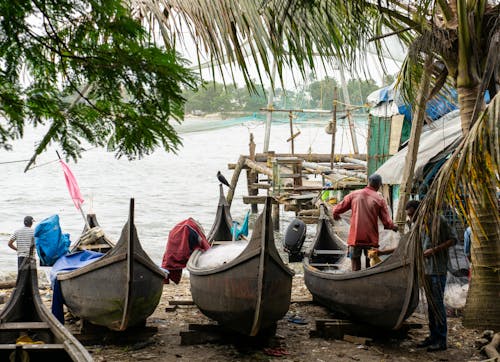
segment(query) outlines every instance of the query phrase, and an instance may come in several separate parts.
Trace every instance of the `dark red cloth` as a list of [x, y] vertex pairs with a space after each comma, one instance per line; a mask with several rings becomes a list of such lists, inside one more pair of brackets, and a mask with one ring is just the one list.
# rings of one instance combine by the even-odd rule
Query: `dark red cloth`
[[349, 194], [334, 208], [333, 212], [334, 218], [339, 215], [350, 209], [352, 210], [352, 215], [350, 221], [350, 227], [347, 244], [351, 246], [366, 246], [379, 247], [378, 218], [380, 218], [385, 228], [390, 229], [394, 228], [394, 224], [390, 217], [387, 205], [384, 199], [376, 190], [369, 186], [362, 189], [354, 191]]
[[200, 249], [207, 250], [210, 246], [203, 232], [195, 220], [190, 218], [179, 223], [170, 231], [162, 263], [162, 268], [168, 270], [169, 274], [166, 280], [166, 284], [171, 280], [178, 285], [182, 275], [182, 269], [185, 267], [190, 256], [194, 250]]

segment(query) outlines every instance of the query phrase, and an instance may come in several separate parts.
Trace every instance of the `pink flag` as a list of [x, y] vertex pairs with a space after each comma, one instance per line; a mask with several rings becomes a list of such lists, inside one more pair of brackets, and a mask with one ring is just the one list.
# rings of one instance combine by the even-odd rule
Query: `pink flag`
[[60, 158], [61, 167], [62, 166], [65, 178], [69, 193], [73, 200], [74, 204], [77, 209], [80, 209], [81, 205], [84, 201], [79, 188], [77, 181], [72, 172], [66, 163]]

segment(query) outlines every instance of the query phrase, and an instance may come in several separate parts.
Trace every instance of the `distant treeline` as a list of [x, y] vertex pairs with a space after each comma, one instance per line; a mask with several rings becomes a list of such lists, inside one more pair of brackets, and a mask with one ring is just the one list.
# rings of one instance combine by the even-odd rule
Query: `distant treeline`
[[[246, 87], [237, 87], [233, 85], [224, 85], [220, 83], [207, 82], [196, 91], [189, 90], [184, 92], [184, 96], [187, 100], [185, 107], [186, 114], [244, 111], [249, 112], [256, 112], [267, 105], [267, 97], [262, 85], [256, 85], [257, 93], [250, 93]], [[332, 109], [334, 88], [338, 87], [338, 98], [340, 102], [345, 103], [340, 84], [335, 78], [326, 77], [322, 80], [311, 82], [306, 88], [284, 91], [280, 88], [276, 88], [273, 102], [274, 108], [297, 108]], [[368, 95], [375, 90], [381, 87], [372, 79], [365, 80], [357, 79], [350, 79], [347, 84], [351, 104], [356, 105], [364, 104]], [[388, 85], [395, 79], [391, 76], [385, 76], [383, 84]]]

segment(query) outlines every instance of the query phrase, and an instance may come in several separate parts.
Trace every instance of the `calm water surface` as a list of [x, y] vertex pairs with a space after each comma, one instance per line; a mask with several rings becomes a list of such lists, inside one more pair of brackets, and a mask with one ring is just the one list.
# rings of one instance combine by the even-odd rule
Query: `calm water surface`
[[[94, 210], [103, 229], [115, 241], [128, 217], [128, 204], [131, 197], [135, 198], [135, 222], [143, 247], [156, 263], [161, 261], [169, 231], [175, 224], [189, 217], [197, 218], [208, 232], [212, 224], [218, 199], [218, 183], [215, 175], [219, 169], [229, 180], [232, 172], [227, 169], [227, 164], [236, 162], [240, 154], [248, 154], [249, 133], [254, 132], [258, 152], [263, 151], [264, 127], [261, 122], [200, 132], [182, 134], [183, 145], [177, 154], [169, 154], [163, 151], [158, 151], [140, 160], [115, 159], [114, 155], [103, 149], [92, 149], [84, 153], [78, 163], [68, 162], [77, 179], [85, 201], [83, 206], [85, 213]], [[72, 242], [76, 241], [84, 225], [81, 215], [70, 199], [60, 165], [56, 162], [35, 168], [27, 173], [23, 172], [26, 163], [1, 164], [3, 162], [31, 158], [35, 144], [42, 136], [41, 130], [28, 131], [23, 140], [15, 141], [13, 151], [0, 151], [0, 273], [16, 270], [17, 260], [15, 252], [7, 247], [9, 234], [21, 226], [24, 215], [32, 215], [37, 222], [53, 214], [59, 214], [63, 232], [70, 233]], [[301, 133], [296, 140], [295, 151], [300, 152], [329, 153], [331, 138], [320, 125], [299, 125]], [[290, 152], [290, 145], [285, 141], [289, 136], [289, 125], [277, 124], [272, 127], [270, 149], [279, 152]], [[242, 196], [246, 194], [246, 178], [242, 172], [231, 211], [234, 219], [241, 221], [250, 207], [242, 203]], [[336, 152], [351, 152], [351, 147], [345, 125], [340, 125], [337, 135]], [[56, 160], [55, 147], [38, 158], [37, 165]], [[366, 132], [362, 128], [357, 135], [361, 153], [365, 152]], [[293, 217], [293, 213], [282, 213], [281, 230], [285, 229]]]

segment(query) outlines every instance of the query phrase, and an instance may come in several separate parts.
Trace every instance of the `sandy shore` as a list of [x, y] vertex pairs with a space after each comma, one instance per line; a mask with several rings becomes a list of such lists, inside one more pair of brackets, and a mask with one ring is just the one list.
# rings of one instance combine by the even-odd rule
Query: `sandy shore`
[[[154, 313], [147, 321], [147, 326], [157, 327], [157, 333], [143, 341], [126, 345], [95, 345], [87, 346], [95, 361], [122, 361], [127, 362], [147, 360], [156, 361], [313, 361], [477, 361], [486, 359], [473, 344], [483, 332], [464, 328], [459, 317], [448, 318], [449, 336], [449, 347], [447, 351], [431, 353], [416, 348], [416, 343], [427, 335], [427, 320], [420, 307], [409, 319], [408, 323], [423, 324], [421, 329], [411, 329], [406, 338], [375, 338], [368, 346], [337, 340], [327, 340], [320, 338], [310, 338], [309, 333], [315, 329], [315, 319], [324, 318], [335, 318], [326, 308], [309, 302], [312, 298], [304, 283], [302, 275], [296, 275], [293, 280], [292, 301], [299, 301], [291, 304], [289, 312], [278, 324], [276, 336], [270, 340], [267, 346], [256, 346], [225, 344], [203, 344], [187, 346], [181, 346], [180, 332], [187, 331], [189, 323], [202, 324], [215, 324], [205, 316], [194, 305], [178, 306], [174, 309], [168, 307], [170, 301], [191, 301], [189, 278], [184, 275], [179, 285], [171, 284], [164, 286], [162, 298]], [[45, 304], [50, 308], [51, 298], [51, 290], [43, 275], [40, 275], [40, 293]], [[288, 354], [278, 357], [269, 355], [268, 347], [281, 348]], [[291, 316], [298, 316], [308, 323], [303, 325], [293, 323], [287, 320]], [[78, 328], [78, 322], [69, 321], [65, 324], [74, 333]], [[1, 290], [0, 294], [4, 304], [12, 290]]]
[[[344, 341], [309, 338], [309, 332], [315, 328], [315, 318], [333, 318], [327, 309], [312, 303], [303, 303], [311, 296], [305, 287], [302, 275], [294, 276], [292, 300], [300, 300], [300, 303], [292, 303], [288, 314], [278, 324], [277, 335], [270, 342], [269, 347], [281, 347], [289, 354], [281, 357], [269, 356], [265, 346], [256, 347], [240, 346], [228, 344], [204, 344], [188, 346], [181, 346], [179, 332], [188, 330], [189, 323], [205, 324], [214, 323], [199, 312], [196, 306], [179, 306], [173, 311], [165, 310], [171, 300], [191, 300], [188, 278], [184, 277], [179, 285], [165, 285], [161, 301], [155, 312], [148, 320], [148, 325], [158, 327], [158, 332], [145, 343], [125, 346], [97, 345], [88, 347], [96, 361], [138, 361], [142, 360], [161, 361], [316, 361], [469, 361], [485, 359], [472, 344], [480, 335], [479, 331], [466, 329], [462, 326], [460, 318], [449, 318], [449, 350], [432, 354], [416, 348], [416, 343], [427, 335], [426, 315], [415, 313], [408, 322], [424, 324], [421, 329], [411, 329], [406, 339], [376, 339], [368, 346], [355, 344]], [[302, 325], [289, 322], [288, 317], [293, 315], [304, 319], [308, 324]]]

